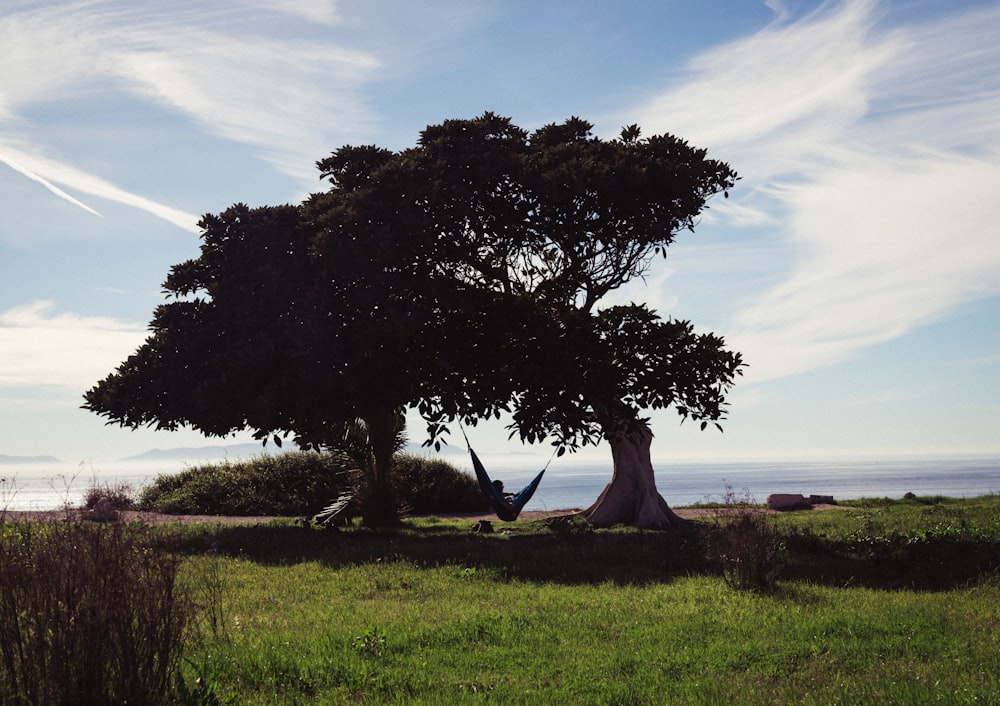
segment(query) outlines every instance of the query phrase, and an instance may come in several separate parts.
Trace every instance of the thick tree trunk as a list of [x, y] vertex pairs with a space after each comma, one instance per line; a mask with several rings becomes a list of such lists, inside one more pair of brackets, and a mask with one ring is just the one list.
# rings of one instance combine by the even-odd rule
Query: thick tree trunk
[[612, 479], [593, 505], [581, 514], [592, 524], [601, 528], [623, 523], [646, 529], [672, 529], [680, 526], [685, 522], [671, 510], [656, 488], [650, 453], [652, 434], [647, 425], [643, 424], [640, 428], [625, 434], [615, 435], [609, 439], [614, 463]]
[[398, 500], [392, 478], [393, 459], [397, 449], [396, 442], [401, 421], [399, 412], [394, 410], [381, 415], [371, 415], [370, 419], [365, 419], [370, 450], [370, 467], [365, 469], [366, 485], [362, 493], [361, 512], [363, 524], [368, 527], [383, 527], [399, 525], [400, 519]]
[[400, 516], [398, 506], [398, 499], [392, 484], [380, 478], [370, 478], [362, 492], [360, 512], [364, 526], [371, 528], [392, 527], [400, 524]]

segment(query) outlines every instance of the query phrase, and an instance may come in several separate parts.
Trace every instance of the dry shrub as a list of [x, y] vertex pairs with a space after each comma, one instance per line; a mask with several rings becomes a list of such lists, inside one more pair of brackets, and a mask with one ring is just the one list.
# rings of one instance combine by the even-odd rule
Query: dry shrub
[[113, 525], [51, 523], [47, 524], [0, 522], [0, 701], [21, 700], [39, 706], [50, 704], [164, 704], [176, 675], [186, 629], [192, 621], [194, 604], [178, 583], [179, 558], [151, 547], [142, 528]]
[[92, 510], [100, 504], [105, 504], [118, 511], [134, 509], [136, 502], [136, 491], [130, 483], [123, 481], [111, 484], [107, 483], [100, 484], [92, 483], [85, 491], [83, 497], [83, 509]]
[[708, 548], [708, 559], [721, 570], [727, 584], [735, 589], [754, 591], [768, 591], [774, 588], [780, 569], [784, 539], [768, 514], [751, 502], [748, 490], [738, 497], [727, 485], [723, 507], [718, 510], [715, 516], [716, 525], [710, 534]]

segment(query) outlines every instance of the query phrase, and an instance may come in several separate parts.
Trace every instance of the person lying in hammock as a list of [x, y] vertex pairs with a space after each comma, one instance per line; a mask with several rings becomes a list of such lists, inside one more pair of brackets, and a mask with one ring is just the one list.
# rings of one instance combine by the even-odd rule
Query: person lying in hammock
[[516, 495], [513, 493], [504, 492], [504, 485], [502, 481], [498, 480], [494, 480], [492, 484], [498, 493], [502, 496], [505, 501], [511, 502]]
[[517, 494], [505, 493], [502, 481], [493, 481], [489, 476], [478, 457], [469, 445], [470, 455], [481, 491], [498, 517], [504, 521], [514, 521], [533, 495], [545, 472], [545, 467], [540, 471], [528, 485]]

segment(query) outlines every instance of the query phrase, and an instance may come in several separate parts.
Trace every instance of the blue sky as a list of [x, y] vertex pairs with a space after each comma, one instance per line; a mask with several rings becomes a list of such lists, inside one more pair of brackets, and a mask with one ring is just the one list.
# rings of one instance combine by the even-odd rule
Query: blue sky
[[[1000, 8], [998, 2], [733, 0], [601, 2], [240, 0], [150, 2], [6, 0], [0, 13], [0, 196], [0, 455], [53, 455], [68, 461], [98, 463], [155, 448], [219, 443], [195, 434], [124, 431], [79, 408], [82, 393], [139, 347], [169, 266], [198, 255], [197, 218], [241, 201], [254, 205], [294, 202], [320, 187], [313, 163], [345, 143], [407, 148], [427, 124], [494, 111], [529, 129], [577, 115], [592, 121], [601, 137], [614, 137], [623, 125], [639, 123], [646, 134], [672, 132], [731, 164], [743, 177], [729, 200], [714, 199], [694, 234], [681, 234], [666, 260], [608, 302], [636, 300], [724, 335], [751, 365], [734, 393], [724, 435], [679, 425], [673, 412], [654, 416], [654, 457], [724, 459], [1000, 452], [1000, 227], [995, 213], [1000, 185]], [[500, 425], [474, 429], [473, 444], [494, 453], [510, 446]]]

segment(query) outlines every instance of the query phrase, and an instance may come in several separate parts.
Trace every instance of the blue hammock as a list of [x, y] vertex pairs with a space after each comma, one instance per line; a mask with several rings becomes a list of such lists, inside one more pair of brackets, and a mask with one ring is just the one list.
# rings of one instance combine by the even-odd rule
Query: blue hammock
[[495, 488], [480, 460], [470, 446], [469, 450], [478, 481], [482, 491], [496, 515], [503, 521], [514, 521], [535, 492], [545, 472], [545, 468], [523, 489], [511, 498], [506, 497]]

